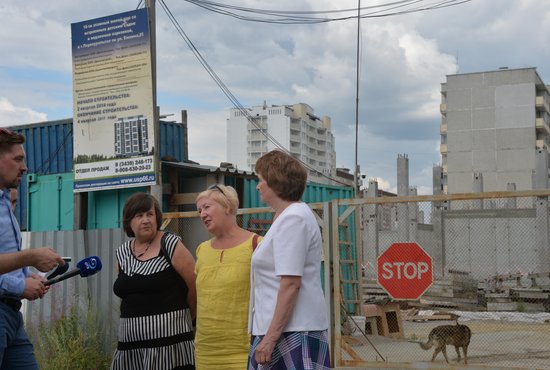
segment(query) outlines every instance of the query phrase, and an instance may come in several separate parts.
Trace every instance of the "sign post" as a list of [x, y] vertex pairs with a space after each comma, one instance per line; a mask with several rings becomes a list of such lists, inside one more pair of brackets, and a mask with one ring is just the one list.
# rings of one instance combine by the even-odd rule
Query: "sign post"
[[406, 242], [402, 243], [394, 243], [378, 257], [377, 267], [378, 272], [377, 276], [378, 282], [391, 297], [396, 300], [416, 300], [431, 286], [433, 279], [432, 259], [424, 250], [421, 246], [414, 242]]

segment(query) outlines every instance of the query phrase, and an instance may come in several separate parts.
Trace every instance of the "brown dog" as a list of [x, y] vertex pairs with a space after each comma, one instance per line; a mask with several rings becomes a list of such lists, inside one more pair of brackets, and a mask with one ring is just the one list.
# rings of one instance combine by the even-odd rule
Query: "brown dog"
[[435, 345], [435, 349], [431, 361], [433, 362], [439, 352], [442, 352], [447, 363], [449, 362], [446, 352], [446, 345], [454, 345], [458, 357], [457, 361], [459, 362], [461, 358], [459, 348], [463, 348], [465, 364], [468, 362], [467, 355], [467, 351], [471, 336], [471, 331], [469, 326], [458, 324], [458, 321], [456, 325], [443, 325], [435, 327], [429, 334], [427, 343], [419, 343], [422, 349], [427, 350]]

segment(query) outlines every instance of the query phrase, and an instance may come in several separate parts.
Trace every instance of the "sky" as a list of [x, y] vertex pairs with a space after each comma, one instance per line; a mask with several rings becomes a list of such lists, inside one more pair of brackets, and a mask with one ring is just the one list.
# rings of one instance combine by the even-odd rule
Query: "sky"
[[[358, 163], [366, 180], [377, 179], [381, 189], [396, 192], [396, 164], [398, 155], [403, 154], [409, 157], [410, 186], [416, 187], [419, 194], [432, 194], [432, 168], [441, 161], [439, 152], [441, 115], [439, 110], [441, 85], [449, 74], [489, 71], [502, 67], [515, 68], [535, 67], [544, 82], [550, 83], [550, 2], [537, 0], [471, 0], [447, 8], [361, 19], [360, 25], [359, 70]], [[317, 116], [330, 116], [336, 143], [336, 165], [352, 169], [355, 162], [357, 47], [357, 19], [310, 24], [278, 24], [248, 21], [213, 12], [183, 0], [163, 0], [166, 5], [205, 60], [243, 106], [306, 104], [311, 106]], [[144, 6], [137, 0], [59, 0], [46, 2], [39, 0], [2, 0], [0, 8], [0, 127], [68, 118], [72, 116], [72, 84], [71, 23], [129, 11]], [[226, 160], [226, 121], [233, 104], [222, 92], [190, 50], [157, 0], [156, 7], [157, 37], [157, 93], [161, 114], [179, 122], [182, 110], [187, 110], [189, 135], [189, 159], [205, 165], [217, 165]], [[357, 9], [358, 0], [218, 0], [224, 3], [248, 8], [298, 12]], [[377, 5], [404, 3], [396, 0], [361, 0], [362, 14], [378, 11], [391, 12], [387, 7], [371, 8]], [[421, 0], [412, 5], [392, 11], [429, 6], [443, 1]], [[317, 14], [329, 18], [357, 15], [356, 12]]]

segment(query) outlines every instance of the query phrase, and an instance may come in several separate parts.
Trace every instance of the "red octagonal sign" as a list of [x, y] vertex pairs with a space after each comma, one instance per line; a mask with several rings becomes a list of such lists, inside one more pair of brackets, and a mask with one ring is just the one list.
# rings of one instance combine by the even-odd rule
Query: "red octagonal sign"
[[430, 256], [425, 252], [421, 246], [414, 242], [406, 242], [404, 243], [394, 243], [378, 257], [377, 269], [378, 282], [393, 299], [400, 300], [416, 300], [429, 288], [433, 281], [432, 260]]

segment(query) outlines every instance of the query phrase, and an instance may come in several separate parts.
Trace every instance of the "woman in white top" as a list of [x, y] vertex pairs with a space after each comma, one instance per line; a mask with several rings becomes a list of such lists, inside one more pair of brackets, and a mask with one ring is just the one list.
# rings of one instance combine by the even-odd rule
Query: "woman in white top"
[[249, 328], [252, 335], [248, 369], [309, 369], [322, 370], [330, 368], [328, 340], [328, 322], [321, 282], [320, 270], [323, 257], [321, 236], [318, 224], [310, 208], [300, 200], [305, 189], [307, 178], [307, 170], [295, 159], [282, 151], [274, 150], [257, 159], [255, 170], [259, 178], [258, 190], [263, 201], [275, 210], [273, 224], [252, 256], [252, 283]]

